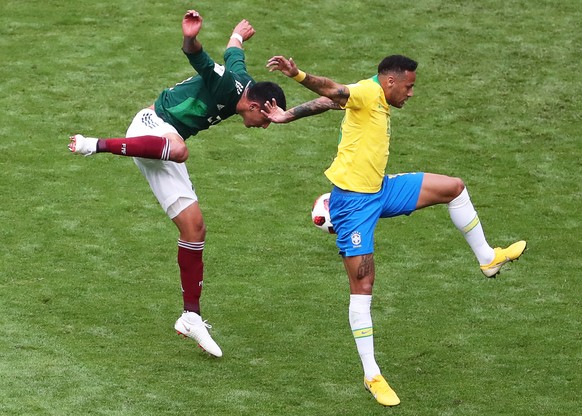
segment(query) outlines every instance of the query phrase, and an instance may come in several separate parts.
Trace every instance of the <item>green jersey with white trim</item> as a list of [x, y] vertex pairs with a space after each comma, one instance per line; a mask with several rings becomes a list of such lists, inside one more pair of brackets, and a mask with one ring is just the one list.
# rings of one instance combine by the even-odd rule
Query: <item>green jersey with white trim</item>
[[235, 114], [237, 105], [245, 88], [256, 83], [247, 72], [242, 48], [231, 47], [225, 50], [224, 56], [225, 66], [215, 63], [204, 50], [194, 54], [186, 54], [189, 61], [198, 74], [189, 78], [162, 92], [155, 102], [155, 108], [156, 114], [168, 123], [175, 127], [184, 139], [196, 135], [199, 131], [204, 130]]

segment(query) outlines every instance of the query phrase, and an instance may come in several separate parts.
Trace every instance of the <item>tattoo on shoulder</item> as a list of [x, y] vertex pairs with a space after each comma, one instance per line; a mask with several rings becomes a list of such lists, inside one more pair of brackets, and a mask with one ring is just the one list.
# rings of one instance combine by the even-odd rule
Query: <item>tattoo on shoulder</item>
[[349, 96], [349, 90], [343, 86], [337, 90], [337, 95], [342, 98], [348, 98]]

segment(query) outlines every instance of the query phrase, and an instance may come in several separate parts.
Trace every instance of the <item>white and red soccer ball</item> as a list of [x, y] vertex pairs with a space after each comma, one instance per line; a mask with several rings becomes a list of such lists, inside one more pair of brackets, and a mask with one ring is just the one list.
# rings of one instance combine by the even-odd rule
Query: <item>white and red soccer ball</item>
[[321, 195], [315, 200], [311, 212], [313, 224], [318, 228], [325, 232], [332, 234], [336, 234], [330, 219], [329, 206], [330, 193], [325, 194]]

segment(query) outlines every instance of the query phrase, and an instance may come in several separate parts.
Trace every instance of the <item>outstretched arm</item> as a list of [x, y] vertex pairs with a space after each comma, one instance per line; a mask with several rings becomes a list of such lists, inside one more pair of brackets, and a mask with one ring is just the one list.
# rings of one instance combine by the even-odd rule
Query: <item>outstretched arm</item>
[[184, 39], [183, 40], [183, 51], [188, 54], [194, 54], [198, 52], [202, 49], [202, 44], [197, 40], [197, 36], [201, 30], [202, 24], [202, 18], [198, 12], [194, 10], [188, 10], [185, 15], [182, 22], [182, 27]]
[[266, 110], [261, 110], [262, 114], [272, 122], [277, 123], [288, 123], [296, 120], [302, 118], [322, 113], [331, 109], [339, 110], [341, 109], [339, 105], [327, 97], [321, 97], [304, 103], [285, 111], [276, 105], [276, 101], [264, 103]]
[[244, 18], [233, 30], [232, 34], [227, 45], [227, 48], [232, 47], [236, 47], [242, 49], [242, 43], [251, 38], [255, 34], [255, 30], [249, 22]]
[[267, 61], [267, 66], [270, 72], [277, 70], [281, 71], [285, 75], [294, 79], [299, 82], [307, 88], [322, 96], [327, 97], [340, 106], [344, 107], [350, 94], [349, 89], [344, 85], [338, 83], [328, 78], [311, 75], [299, 70], [291, 57], [288, 59], [283, 56], [274, 56]]

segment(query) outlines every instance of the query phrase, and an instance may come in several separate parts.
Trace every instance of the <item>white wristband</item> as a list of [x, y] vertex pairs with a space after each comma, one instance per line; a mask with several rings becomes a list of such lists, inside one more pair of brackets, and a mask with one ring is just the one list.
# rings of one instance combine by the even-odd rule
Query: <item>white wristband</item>
[[230, 38], [233, 39], [237, 39], [242, 45], [243, 41], [243, 37], [240, 34], [236, 33], [233, 33]]

